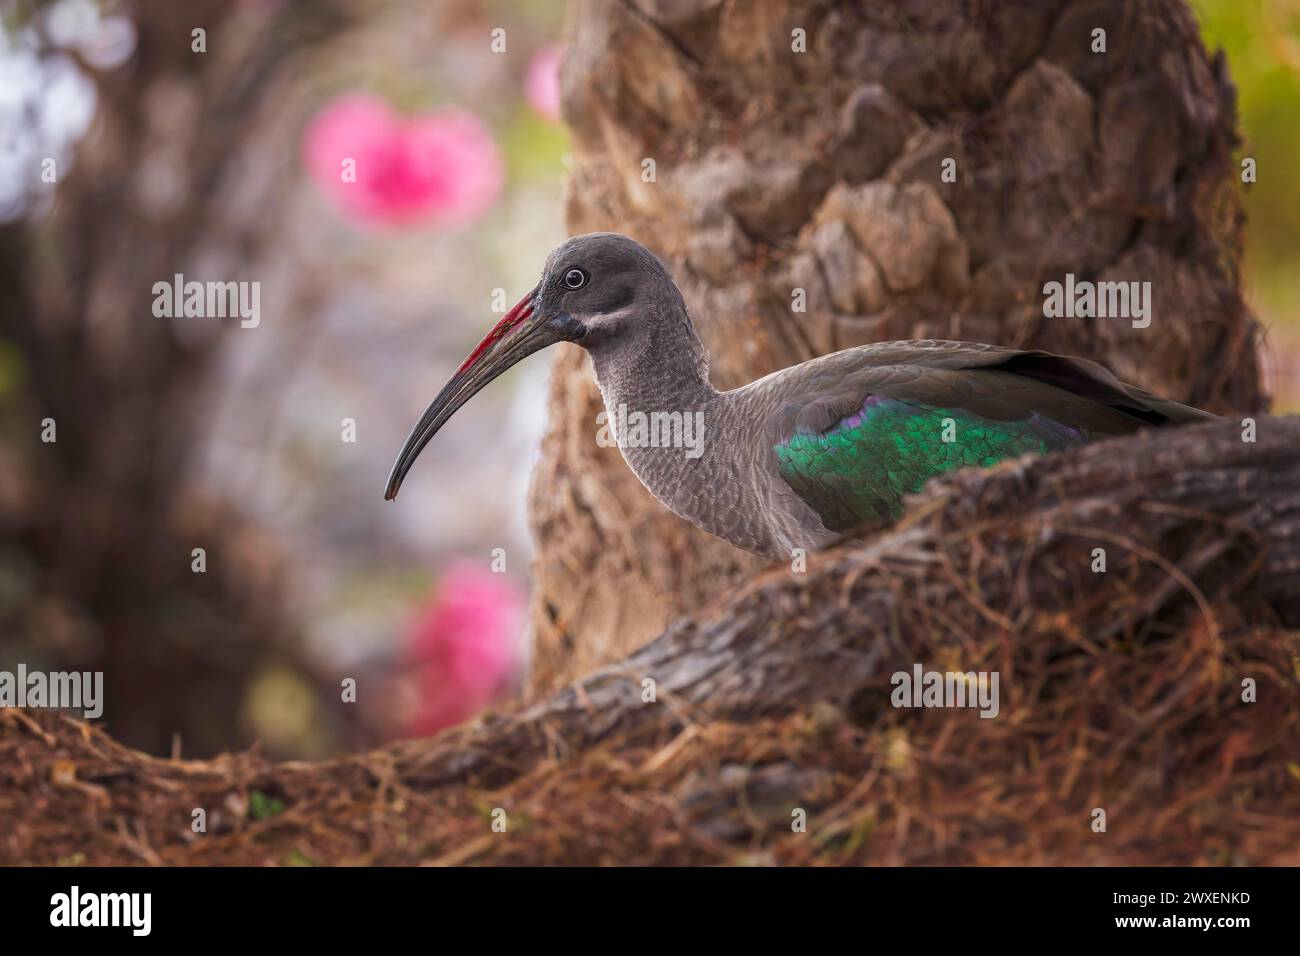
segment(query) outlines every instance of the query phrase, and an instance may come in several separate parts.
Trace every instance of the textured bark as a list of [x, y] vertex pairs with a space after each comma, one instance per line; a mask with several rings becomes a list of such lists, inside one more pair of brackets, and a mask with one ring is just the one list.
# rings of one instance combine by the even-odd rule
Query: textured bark
[[[12, 824], [0, 845], [0, 862], [183, 863], [718, 863], [749, 859], [779, 863], [1294, 864], [1300, 832], [1300, 795], [1292, 778], [1300, 714], [1300, 419], [1260, 419], [1256, 443], [1243, 442], [1239, 423], [1225, 422], [1129, 437], [1064, 454], [953, 474], [930, 485], [895, 529], [814, 555], [805, 574], [777, 569], [751, 579], [725, 601], [675, 626], [642, 650], [541, 702], [438, 737], [317, 764], [271, 764], [253, 752], [202, 762], [161, 761], [130, 750], [72, 720], [0, 710], [0, 817]], [[892, 674], [918, 662], [929, 668], [999, 672], [1001, 712], [989, 721], [966, 709], [891, 708]], [[508, 812], [508, 834], [491, 830], [493, 807]], [[207, 833], [189, 828], [196, 807], [207, 809]], [[1092, 831], [1093, 808], [1107, 810], [1108, 830]], [[791, 832], [791, 813], [808, 813], [807, 832]], [[1108, 553], [1104, 573], [1093, 564], [1098, 546]], [[1242, 700], [1247, 677], [1256, 685], [1256, 700]]]
[[[881, 339], [944, 337], [1037, 347], [1099, 359], [1126, 380], [1215, 411], [1263, 408], [1252, 318], [1243, 304], [1237, 266], [1241, 219], [1234, 184], [1235, 105], [1224, 61], [1207, 56], [1183, 0], [968, 3], [952, 0], [862, 5], [766, 0], [575, 0], [570, 12], [562, 97], [575, 144], [567, 214], [572, 233], [608, 229], [632, 235], [660, 253], [678, 279], [713, 361], [714, 384], [729, 388], [824, 352]], [[600, 400], [581, 352], [568, 346], [554, 369], [549, 426], [529, 505], [539, 550], [534, 564], [535, 687], [542, 691], [639, 646], [680, 615], [725, 593], [762, 563], [685, 525], [645, 493], [614, 450], [594, 443]], [[1079, 279], [1149, 280], [1154, 298], [1153, 322], [1143, 330], [1121, 320], [1044, 319], [1042, 286], [1071, 272]], [[1107, 30], [1107, 53], [1091, 53], [1092, 30]], [[957, 182], [941, 182], [943, 159], [956, 160]], [[795, 29], [806, 30], [807, 53], [790, 50]], [[807, 290], [807, 312], [791, 310], [795, 288]], [[646, 158], [655, 162], [655, 182], [642, 181]]]

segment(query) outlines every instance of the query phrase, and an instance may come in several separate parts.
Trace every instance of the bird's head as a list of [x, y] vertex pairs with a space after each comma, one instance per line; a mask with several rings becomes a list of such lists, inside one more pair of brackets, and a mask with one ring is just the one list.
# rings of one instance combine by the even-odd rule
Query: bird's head
[[568, 239], [548, 256], [539, 284], [510, 309], [468, 356], [420, 418], [403, 445], [390, 474], [384, 498], [393, 499], [419, 453], [451, 416], [486, 384], [529, 355], [560, 341], [574, 342], [593, 352], [639, 348], [651, 334], [654, 322], [661, 317], [686, 315], [681, 296], [666, 269], [648, 249], [630, 238], [614, 233], [593, 233]]

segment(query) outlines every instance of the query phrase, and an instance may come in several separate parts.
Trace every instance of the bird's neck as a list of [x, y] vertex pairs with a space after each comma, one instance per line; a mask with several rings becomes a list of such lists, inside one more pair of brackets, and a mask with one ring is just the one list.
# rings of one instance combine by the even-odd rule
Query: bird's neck
[[709, 383], [707, 356], [693, 327], [683, 311], [680, 317], [668, 322], [647, 322], [647, 330], [634, 341], [611, 346], [589, 348], [596, 378], [607, 406], [611, 411], [621, 405], [647, 413], [695, 410], [716, 399], [719, 393]]
[[[735, 519], [716, 507], [720, 490], [734, 487], [740, 479], [735, 453], [732, 404], [727, 393], [721, 393], [709, 383], [707, 357], [688, 319], [679, 326], [675, 323], [656, 323], [659, 333], [649, 333], [644, 342], [617, 350], [591, 349], [593, 365], [606, 407], [606, 418], [598, 435], [606, 441], [616, 441], [628, 465], [647, 490], [679, 516], [709, 532], [734, 539], [740, 534], [725, 523]], [[753, 531], [755, 548], [760, 545], [759, 531]]]

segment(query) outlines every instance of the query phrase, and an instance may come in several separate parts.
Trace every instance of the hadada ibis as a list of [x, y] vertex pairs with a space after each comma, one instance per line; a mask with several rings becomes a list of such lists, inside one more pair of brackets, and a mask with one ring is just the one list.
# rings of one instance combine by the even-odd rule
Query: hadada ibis
[[[418, 454], [456, 411], [489, 382], [523, 358], [556, 342], [575, 342], [588, 351], [612, 426], [626, 462], [647, 489], [678, 516], [738, 547], [787, 560], [794, 548], [820, 548], [863, 522], [900, 516], [905, 495], [918, 491], [934, 475], [967, 466], [989, 466], [1016, 456], [1067, 449], [1104, 436], [1216, 417], [1122, 382], [1095, 362], [1043, 352], [952, 341], [898, 341], [849, 348], [781, 370], [734, 390], [720, 391], [709, 383], [707, 358], [683, 299], [668, 271], [650, 251], [627, 236], [596, 233], [568, 239], [549, 256], [538, 285], [506, 314], [471, 353], [414, 426], [390, 473], [385, 498], [394, 498]], [[689, 449], [674, 441], [638, 440], [626, 431], [638, 412], [648, 421], [702, 424], [702, 441]]]

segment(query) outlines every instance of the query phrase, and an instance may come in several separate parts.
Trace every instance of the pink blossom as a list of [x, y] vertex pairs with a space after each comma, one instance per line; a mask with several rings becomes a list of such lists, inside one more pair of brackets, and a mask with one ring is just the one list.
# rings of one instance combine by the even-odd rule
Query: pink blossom
[[303, 138], [304, 161], [314, 180], [347, 212], [361, 221], [397, 226], [427, 219], [447, 224], [463, 224], [480, 217], [500, 193], [504, 178], [503, 162], [490, 132], [474, 114], [452, 109], [406, 117], [397, 117], [381, 99], [363, 93], [340, 97], [315, 117]]
[[552, 121], [558, 121], [560, 117], [560, 83], [559, 79], [560, 49], [557, 45], [549, 45], [537, 51], [530, 62], [525, 83], [525, 94], [529, 102], [538, 113]]
[[413, 684], [413, 701], [401, 724], [404, 735], [423, 736], [467, 720], [494, 700], [508, 687], [519, 668], [524, 602], [521, 594], [508, 578], [471, 563], [456, 564], [442, 576], [432, 600], [416, 616], [402, 661], [404, 679]]

